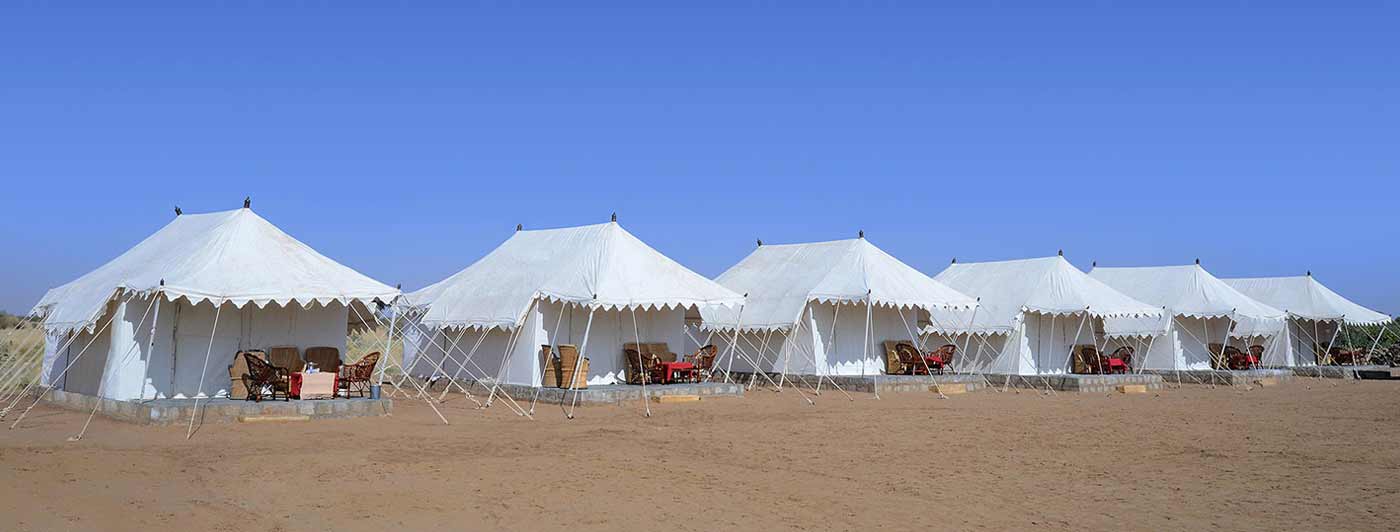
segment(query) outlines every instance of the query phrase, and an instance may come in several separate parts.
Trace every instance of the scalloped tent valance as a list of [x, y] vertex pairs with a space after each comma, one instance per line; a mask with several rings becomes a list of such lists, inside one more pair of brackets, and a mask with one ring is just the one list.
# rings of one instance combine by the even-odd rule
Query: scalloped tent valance
[[1076, 268], [1061, 256], [1040, 258], [978, 263], [955, 263], [933, 278], [953, 288], [977, 297], [980, 304], [969, 324], [952, 315], [935, 312], [934, 321], [937, 325], [926, 328], [927, 332], [942, 333], [1008, 334], [1016, 330], [1026, 312], [1057, 316], [1086, 312], [1100, 318], [1123, 317], [1161, 318], [1163, 309], [1137, 300], [1089, 276]]
[[714, 309], [701, 313], [707, 328], [733, 328], [737, 324], [745, 330], [787, 329], [797, 322], [808, 303], [864, 303], [868, 300], [877, 307], [930, 310], [941, 308], [968, 310], [978, 305], [976, 300], [933, 279], [900, 261], [862, 238], [826, 242], [761, 246], [715, 279], [719, 284], [748, 296], [741, 315], [737, 309]]
[[599, 309], [698, 308], [739, 305], [743, 297], [688, 269], [645, 244], [615, 222], [561, 229], [518, 231], [485, 257], [442, 281], [406, 295], [405, 304], [424, 310], [420, 323], [431, 328], [515, 328], [532, 304], [537, 300], [575, 304]]
[[392, 302], [399, 294], [399, 290], [376, 281], [313, 250], [247, 208], [213, 213], [182, 215], [113, 260], [71, 282], [49, 290], [30, 313], [43, 318], [45, 326], [51, 333], [93, 328], [104, 313], [107, 302], [122, 290], [144, 294], [162, 292], [167, 299], [232, 304], [240, 308], [251, 303], [261, 308], [273, 303], [280, 306], [360, 302]]
[[1369, 325], [1386, 323], [1392, 320], [1390, 316], [1364, 307], [1349, 300], [1320, 283], [1310, 275], [1290, 277], [1223, 279], [1223, 281], [1246, 295], [1279, 309], [1292, 316], [1319, 321], [1341, 321], [1353, 325]]

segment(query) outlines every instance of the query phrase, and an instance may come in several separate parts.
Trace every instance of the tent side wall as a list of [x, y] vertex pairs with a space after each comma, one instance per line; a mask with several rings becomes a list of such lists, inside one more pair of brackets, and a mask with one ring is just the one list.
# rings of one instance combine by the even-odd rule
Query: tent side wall
[[[510, 368], [501, 375], [504, 383], [538, 387], [542, 380], [540, 346], [570, 344], [581, 347], [583, 356], [589, 359], [588, 381], [590, 385], [618, 384], [624, 381], [626, 367], [622, 352], [623, 344], [634, 342], [638, 334], [643, 343], [665, 343], [679, 357], [685, 355], [684, 349], [691, 344], [685, 333], [685, 309], [637, 310], [635, 331], [632, 310], [596, 310], [594, 314], [587, 345], [583, 345], [584, 333], [588, 326], [589, 308], [541, 301], [527, 316], [511, 354], [506, 352], [511, 333], [498, 329], [491, 330], [471, 360], [475, 363], [460, 375], [465, 379], [485, 377], [495, 378], [508, 359]], [[452, 333], [459, 338], [457, 349], [452, 351], [448, 361], [442, 362], [444, 350], [452, 347], [446, 335], [440, 335], [437, 341], [421, 350], [419, 357], [430, 357], [440, 363], [449, 375], [456, 374], [459, 364], [481, 335], [479, 331], [470, 330]], [[438, 369], [428, 362], [418, 362], [411, 371], [421, 377], [432, 377]]]
[[[242, 310], [226, 303], [218, 313], [217, 331], [213, 329], [216, 310], [213, 304], [205, 302], [195, 305], [183, 300], [176, 302], [160, 299], [158, 319], [149, 298], [134, 298], [127, 302], [110, 304], [106, 316], [117, 316], [86, 352], [81, 352], [92, 336], [83, 331], [63, 353], [58, 353], [49, 374], [53, 379], [70, 360], [77, 360], [66, 376], [55, 381], [64, 390], [97, 396], [99, 387], [104, 397], [120, 400], [147, 398], [193, 397], [202, 388], [206, 396], [226, 395], [229, 387], [228, 367], [238, 351], [288, 345], [297, 346], [303, 354], [308, 346], [333, 346], [345, 355], [348, 315], [348, 308], [338, 303], [313, 308], [245, 305]], [[151, 344], [151, 322], [156, 321], [155, 343]], [[208, 356], [207, 372], [205, 368], [206, 352]]]

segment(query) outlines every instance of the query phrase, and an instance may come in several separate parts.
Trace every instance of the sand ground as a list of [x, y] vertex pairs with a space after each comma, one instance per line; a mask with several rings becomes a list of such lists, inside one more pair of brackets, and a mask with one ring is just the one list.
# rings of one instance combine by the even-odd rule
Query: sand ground
[[0, 526], [6, 530], [555, 530], [877, 529], [1270, 530], [1291, 529], [1394, 530], [1400, 521], [1400, 382], [1303, 381], [1259, 389], [1189, 387], [1140, 396], [976, 392], [943, 400], [927, 394], [856, 395], [855, 402], [827, 392], [811, 407], [792, 392], [753, 391], [748, 397], [654, 406], [654, 417], [643, 418], [640, 404], [583, 408], [576, 420], [565, 420], [557, 406], [540, 406], [535, 422], [516, 417], [503, 407], [478, 412], [460, 395], [443, 407], [452, 424], [443, 427], [424, 404], [399, 401], [393, 417], [256, 425], [206, 425], [188, 442], [183, 427], [142, 427], [98, 418], [82, 442], [65, 441], [81, 427], [85, 414], [40, 407], [16, 430], [0, 431]]

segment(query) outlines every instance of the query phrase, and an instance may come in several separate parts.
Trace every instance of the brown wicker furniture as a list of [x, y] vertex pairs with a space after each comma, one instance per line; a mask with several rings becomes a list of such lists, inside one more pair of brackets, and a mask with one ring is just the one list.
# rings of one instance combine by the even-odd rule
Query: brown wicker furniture
[[287, 369], [290, 372], [302, 372], [305, 368], [305, 364], [299, 353], [299, 349], [294, 346], [277, 346], [268, 349], [267, 361], [274, 366]]
[[888, 340], [883, 342], [885, 358], [885, 374], [906, 374], [913, 370], [901, 361], [897, 347], [902, 342], [896, 341]]
[[895, 345], [896, 356], [901, 366], [901, 374], [917, 375], [929, 373], [925, 361], [917, 349], [911, 344], [900, 342]]
[[[578, 348], [573, 344], [561, 344], [558, 346], [559, 354], [559, 388], [565, 388], [586, 389], [589, 366], [589, 360], [584, 357], [580, 363]], [[574, 369], [578, 366], [577, 375]]]
[[275, 366], [264, 360], [253, 353], [243, 353], [248, 370], [244, 377], [244, 383], [247, 390], [247, 398], [259, 403], [265, 395], [275, 401], [278, 393], [282, 394], [283, 400], [287, 402], [290, 398], [289, 369]]
[[337, 378], [337, 386], [339, 390], [344, 390], [346, 398], [349, 398], [351, 392], [358, 392], [360, 397], [364, 397], [369, 390], [369, 384], [373, 375], [373, 371], [381, 356], [381, 352], [373, 352], [368, 354], [355, 363], [340, 366]]
[[248, 366], [244, 356], [245, 353], [250, 353], [265, 361], [267, 357], [266, 353], [260, 350], [248, 350], [238, 352], [233, 361], [228, 367], [230, 379], [229, 398], [236, 400], [244, 400], [248, 398], [248, 390], [243, 377], [248, 374]]
[[654, 356], [642, 353], [635, 344], [625, 344], [631, 347], [625, 347], [623, 351], [626, 368], [625, 382], [632, 385], [649, 384], [654, 382], [653, 373], [657, 360]]
[[947, 370], [952, 368], [957, 346], [954, 344], [946, 344], [928, 354], [925, 358], [926, 363], [930, 369], [936, 371], [937, 374], [942, 374]]
[[304, 357], [306, 363], [315, 365], [320, 371], [332, 373], [337, 373], [342, 363], [339, 351], [336, 347], [310, 347], [305, 350]]
[[712, 377], [714, 365], [718, 352], [716, 345], [711, 344], [700, 348], [696, 353], [686, 356], [685, 360], [692, 363], [694, 367], [691, 371], [690, 378], [693, 382], [701, 382], [707, 380]]

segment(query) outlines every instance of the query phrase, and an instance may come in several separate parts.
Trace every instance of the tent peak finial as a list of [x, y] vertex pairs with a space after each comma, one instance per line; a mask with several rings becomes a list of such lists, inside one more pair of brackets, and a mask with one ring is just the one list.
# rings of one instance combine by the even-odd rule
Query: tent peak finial
[[1198, 265], [1199, 267], [1200, 263], [1201, 263], [1199, 258], [1196, 258], [1195, 261], [1195, 265]]
[[1097, 261], [1095, 260], [1093, 261], [1091, 261], [1091, 267], [1097, 267]]
[[1306, 276], [1311, 277], [1311, 272], [1309, 269], [1306, 273]]
[[863, 230], [859, 230], [858, 233], [858, 238], [863, 239], [865, 238], [865, 234]]
[[617, 216], [616, 212], [613, 212], [611, 216], [611, 222], [617, 222]]
[[518, 232], [522, 230], [523, 230], [523, 224], [517, 224], [516, 229], [514, 229]]
[[951, 264], [956, 264], [957, 262], [957, 258], [955, 257], [954, 256], [951, 260]]
[[400, 290], [402, 289], [402, 285], [401, 283], [397, 283], [395, 287], [396, 289]]
[[176, 205], [174, 209], [175, 213], [177, 217], [182, 215], [183, 213], [181, 208], [177, 205]]
[[251, 205], [251, 197], [249, 196], [245, 196], [245, 198], [243, 202], [243, 208], [245, 209], [249, 209]]
[[761, 247], [763, 244], [763, 242], [761, 238], [760, 238], [756, 240], [757, 246]]
[[1059, 249], [1057, 253], [1057, 256], [1063, 257], [1064, 256], [1063, 249]]

